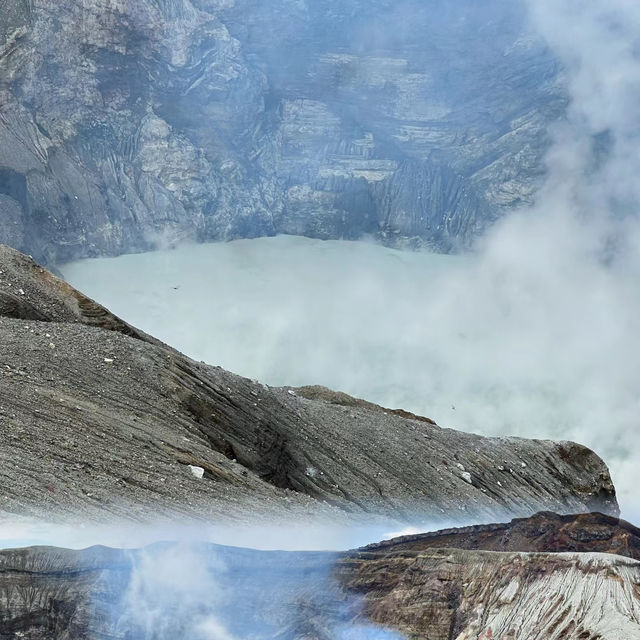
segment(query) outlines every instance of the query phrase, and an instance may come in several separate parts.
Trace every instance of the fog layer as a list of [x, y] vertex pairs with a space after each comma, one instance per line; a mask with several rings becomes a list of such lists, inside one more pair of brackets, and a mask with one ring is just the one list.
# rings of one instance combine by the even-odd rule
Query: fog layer
[[627, 339], [629, 327], [637, 321], [632, 310], [640, 310], [640, 296], [605, 270], [594, 266], [558, 271], [552, 263], [534, 274], [521, 267], [514, 252], [514, 265], [506, 269], [507, 252], [493, 257], [456, 257], [400, 252], [365, 243], [325, 242], [289, 237], [192, 246], [170, 251], [69, 264], [64, 275], [74, 284], [132, 322], [192, 356], [273, 385], [323, 384], [392, 407], [402, 407], [435, 419], [442, 425], [485, 433], [574, 439], [589, 444], [608, 459], [623, 495], [628, 475], [621, 471], [633, 455], [633, 423], [637, 397], [632, 371], [636, 359]]
[[396, 252], [371, 245], [281, 238], [184, 248], [171, 252], [70, 265], [64, 271], [70, 281], [129, 320], [196, 357], [272, 384], [324, 384], [389, 406], [400, 406], [432, 417], [442, 425], [487, 433], [574, 439], [595, 448], [611, 466], [627, 517], [640, 515], [640, 501], [633, 490], [640, 481], [640, 449], [637, 445], [637, 422], [640, 408], [637, 369], [640, 358], [640, 230], [636, 219], [640, 202], [637, 107], [640, 95], [639, 8], [627, 0], [583, 2], [576, 0], [532, 0], [529, 4], [532, 27], [542, 34], [564, 68], [564, 81], [571, 99], [566, 118], [552, 126], [547, 179], [533, 207], [514, 212], [487, 234], [474, 256], [461, 258]]

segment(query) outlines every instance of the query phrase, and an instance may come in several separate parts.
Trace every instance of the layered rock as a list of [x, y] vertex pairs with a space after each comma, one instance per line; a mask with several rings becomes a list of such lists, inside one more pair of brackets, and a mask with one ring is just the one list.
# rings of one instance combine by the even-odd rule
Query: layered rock
[[543, 512], [526, 519], [515, 519], [508, 523], [484, 525], [448, 529], [429, 533], [404, 536], [368, 546], [365, 550], [376, 551], [422, 551], [435, 548], [449, 548], [494, 551], [612, 553], [640, 561], [640, 529], [629, 523], [610, 516], [598, 513], [589, 513], [564, 516], [549, 512]]
[[374, 233], [387, 243], [425, 245], [447, 251], [462, 247], [507, 209], [530, 202], [542, 177], [547, 125], [564, 113], [565, 101], [557, 63], [528, 30], [521, 5], [495, 0], [478, 7], [470, 1], [430, 3], [350, 0], [345, 2], [227, 0], [73, 0], [54, 7], [46, 0], [14, 0], [0, 15], [0, 240], [50, 263], [82, 257], [148, 249], [183, 239], [227, 239], [288, 232], [323, 238], [354, 238]]
[[175, 511], [190, 516], [237, 516], [249, 512], [378, 514], [404, 521], [419, 514], [440, 520], [465, 519], [495, 520], [549, 509], [563, 513], [596, 509], [617, 515], [615, 492], [607, 468], [597, 454], [575, 443], [505, 438], [488, 438], [437, 427], [433, 421], [400, 411], [394, 411], [321, 388], [273, 388], [194, 361], [134, 329], [21, 254], [0, 247], [0, 424], [4, 435], [0, 447], [3, 470], [0, 510], [14, 513], [103, 519], [107, 513], [129, 518], [155, 518]]
[[[46, 547], [0, 551], [0, 637], [65, 640], [126, 638], [219, 637], [293, 640], [299, 638], [328, 639], [338, 637], [441, 640], [487, 640], [492, 638], [566, 640], [632, 640], [640, 637], [640, 564], [636, 560], [606, 553], [524, 553], [450, 549], [413, 550], [399, 547], [336, 554], [311, 552], [264, 552], [202, 544], [160, 544], [140, 550], [124, 551], [96, 547], [79, 552]], [[581, 517], [572, 520], [574, 530], [581, 529]]]
[[605, 554], [522, 554], [435, 549], [419, 552], [363, 555], [349, 560], [344, 580], [348, 589], [364, 595], [364, 618], [396, 629], [411, 638], [430, 640], [485, 640], [494, 639], [517, 640], [611, 640], [640, 638], [640, 599], [638, 592], [640, 565], [637, 561]]

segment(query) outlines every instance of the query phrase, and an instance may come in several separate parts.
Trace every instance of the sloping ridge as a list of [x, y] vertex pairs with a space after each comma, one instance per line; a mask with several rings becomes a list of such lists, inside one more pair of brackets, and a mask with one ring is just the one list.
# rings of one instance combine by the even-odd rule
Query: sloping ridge
[[628, 522], [611, 516], [595, 512], [576, 515], [560, 515], [550, 512], [541, 512], [529, 518], [517, 518], [508, 523], [468, 526], [400, 537], [366, 546], [362, 550], [391, 552], [421, 551], [434, 548], [451, 548], [475, 550], [525, 552], [549, 552], [613, 553], [640, 561], [640, 529]]
[[[14, 513], [103, 519], [106, 515], [140, 519], [179, 513], [189, 517], [238, 517], [257, 512], [381, 515], [403, 521], [416, 512], [433, 518], [497, 520], [549, 509], [560, 513], [596, 510], [618, 515], [615, 492], [605, 463], [589, 449], [574, 443], [506, 438], [486, 438], [438, 427], [433, 421], [400, 411], [393, 411], [320, 388], [272, 388], [192, 360], [134, 328], [14, 250], [0, 246], [0, 425], [5, 435], [0, 446], [2, 510]], [[205, 470], [202, 480], [190, 473], [189, 465]]]

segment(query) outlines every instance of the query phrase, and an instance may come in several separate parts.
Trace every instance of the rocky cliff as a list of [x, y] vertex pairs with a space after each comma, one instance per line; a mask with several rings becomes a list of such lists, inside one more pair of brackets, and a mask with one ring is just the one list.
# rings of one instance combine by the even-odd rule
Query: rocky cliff
[[507, 209], [529, 202], [542, 177], [547, 124], [563, 114], [566, 102], [557, 63], [527, 28], [522, 5], [502, 0], [478, 4], [468, 0], [396, 3], [385, 0], [278, 0], [266, 3], [249, 0], [78, 0], [53, 5], [47, 0], [4, 1], [0, 18], [0, 240], [50, 263], [81, 257], [148, 249], [183, 239], [216, 240], [289, 232], [323, 238], [354, 238], [373, 233], [387, 243], [423, 245], [446, 251], [462, 247]]
[[509, 523], [482, 525], [450, 529], [422, 534], [404, 536], [368, 546], [367, 551], [421, 551], [434, 548], [451, 548], [493, 551], [611, 553], [640, 560], [640, 529], [629, 523], [610, 516], [598, 513], [589, 513], [564, 516], [549, 512], [543, 512], [526, 519], [514, 519]]
[[523, 554], [435, 549], [429, 551], [360, 556], [349, 560], [345, 579], [348, 589], [364, 595], [363, 617], [396, 629], [409, 638], [424, 640], [592, 640], [634, 640], [640, 638], [640, 599], [638, 593], [640, 565], [637, 561], [605, 554]]
[[[640, 564], [634, 560], [606, 553], [526, 553], [449, 549], [408, 550], [399, 547], [337, 554], [264, 552], [207, 545], [159, 544], [142, 550], [122, 551], [97, 547], [83, 551], [39, 548], [0, 551], [0, 637], [62, 640], [127, 638], [133, 640], [185, 637], [202, 638], [310, 639], [351, 638], [394, 640], [404, 637], [425, 640], [535, 640], [633, 640], [640, 637]], [[581, 520], [565, 518], [575, 531], [582, 529]], [[608, 527], [614, 538], [618, 528], [612, 521]]]
[[605, 464], [595, 453], [575, 443], [485, 437], [439, 428], [433, 421], [401, 411], [390, 410], [322, 388], [273, 388], [191, 360], [130, 326], [23, 255], [7, 247], [0, 247], [0, 410], [1, 511], [40, 516], [102, 518], [115, 515], [127, 518], [157, 518], [172, 512], [194, 517], [237, 516], [248, 512], [378, 514], [404, 521], [419, 514], [441, 520], [493, 520], [529, 514], [542, 509], [566, 512], [598, 510], [618, 514], [614, 488]]

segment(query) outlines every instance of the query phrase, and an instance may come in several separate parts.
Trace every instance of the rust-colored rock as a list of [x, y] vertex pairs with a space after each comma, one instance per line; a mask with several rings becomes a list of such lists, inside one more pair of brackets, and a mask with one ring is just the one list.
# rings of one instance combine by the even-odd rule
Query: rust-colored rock
[[541, 512], [530, 518], [514, 519], [510, 523], [482, 525], [449, 529], [428, 533], [406, 536], [370, 545], [364, 549], [371, 551], [398, 552], [421, 551], [437, 548], [451, 548], [475, 550], [521, 552], [587, 552], [610, 553], [640, 560], [640, 529], [623, 520], [599, 513], [589, 513], [563, 516], [550, 512]]

